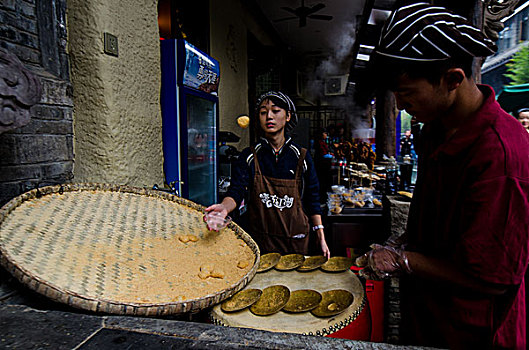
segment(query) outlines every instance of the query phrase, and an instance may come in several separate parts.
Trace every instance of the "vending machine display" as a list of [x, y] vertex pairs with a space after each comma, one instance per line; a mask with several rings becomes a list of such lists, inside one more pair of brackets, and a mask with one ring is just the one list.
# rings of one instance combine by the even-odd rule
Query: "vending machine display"
[[206, 206], [217, 202], [218, 198], [217, 182], [218, 178], [217, 144], [218, 136], [218, 97], [217, 93], [220, 74], [219, 65], [217, 61], [184, 40], [161, 40], [162, 81], [161, 92], [161, 101], [163, 136], [164, 170], [166, 183], [174, 186], [180, 196]]

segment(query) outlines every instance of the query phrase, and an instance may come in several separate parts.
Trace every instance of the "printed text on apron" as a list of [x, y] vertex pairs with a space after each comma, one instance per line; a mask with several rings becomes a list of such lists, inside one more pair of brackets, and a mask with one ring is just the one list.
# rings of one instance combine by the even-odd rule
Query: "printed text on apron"
[[249, 211], [250, 233], [258, 245], [262, 254], [270, 252], [278, 252], [282, 254], [295, 253], [308, 254], [309, 232], [309, 219], [303, 210], [301, 198], [302, 176], [302, 169], [307, 149], [302, 148], [296, 169], [294, 179], [280, 179], [264, 176], [261, 171], [255, 150], [253, 150], [254, 157], [255, 173], [253, 187], [250, 191]]

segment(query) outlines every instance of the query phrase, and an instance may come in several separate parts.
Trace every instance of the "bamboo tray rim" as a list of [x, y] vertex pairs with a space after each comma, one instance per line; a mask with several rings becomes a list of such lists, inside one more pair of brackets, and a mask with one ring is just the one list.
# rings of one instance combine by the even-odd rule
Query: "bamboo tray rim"
[[[260, 252], [258, 246], [248, 234], [234, 222], [230, 222], [227, 227], [232, 230], [234, 234], [248, 245], [254, 254], [255, 258], [252, 268], [237, 282], [222, 290], [197, 298], [179, 301], [148, 303], [124, 302], [109, 299], [89, 297], [68, 289], [63, 288], [37, 276], [16, 261], [9, 253], [0, 243], [0, 264], [20, 282], [28, 288], [53, 300], [64, 303], [76, 308], [90, 311], [124, 315], [144, 315], [148, 316], [178, 314], [199, 311], [219, 303], [245, 287], [255, 275], [260, 262]], [[166, 192], [124, 185], [100, 183], [68, 183], [59, 185], [46, 186], [28, 191], [12, 199], [0, 208], [0, 227], [9, 214], [26, 201], [40, 198], [44, 196], [56, 193], [92, 191], [129, 193], [166, 200], [200, 211], [204, 211], [205, 207], [189, 200]]]

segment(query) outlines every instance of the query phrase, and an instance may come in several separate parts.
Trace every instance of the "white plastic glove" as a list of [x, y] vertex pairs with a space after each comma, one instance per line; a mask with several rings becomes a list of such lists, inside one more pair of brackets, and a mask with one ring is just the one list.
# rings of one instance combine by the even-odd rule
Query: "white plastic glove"
[[365, 267], [359, 273], [363, 278], [376, 280], [385, 279], [403, 272], [410, 274], [412, 272], [406, 254], [404, 250], [388, 246], [383, 246], [378, 244], [374, 244], [370, 246], [372, 250], [356, 259], [355, 263], [360, 267]]

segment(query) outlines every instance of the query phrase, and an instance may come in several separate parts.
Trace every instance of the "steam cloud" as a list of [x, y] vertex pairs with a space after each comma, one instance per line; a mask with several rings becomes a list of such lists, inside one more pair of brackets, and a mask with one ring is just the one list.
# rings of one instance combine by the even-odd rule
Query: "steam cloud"
[[369, 128], [364, 118], [365, 109], [354, 102], [353, 95], [350, 87], [347, 88], [345, 96], [324, 96], [324, 82], [327, 77], [348, 74], [349, 72], [352, 60], [352, 49], [355, 39], [356, 20], [352, 20], [341, 26], [343, 32], [328, 38], [329, 46], [334, 49], [328, 56], [315, 66], [312, 72], [306, 72], [309, 78], [306, 82], [304, 92], [306, 97], [311, 101], [318, 101], [327, 100], [333, 106], [344, 109], [349, 120], [351, 129], [360, 129]]

